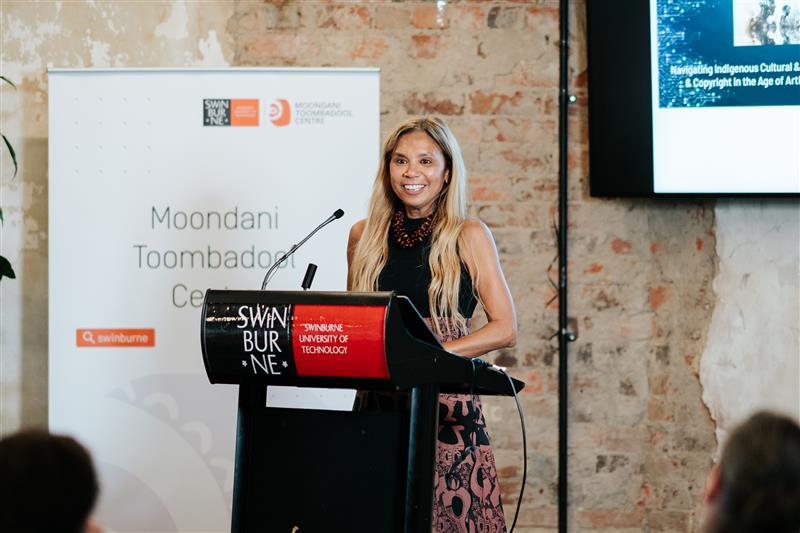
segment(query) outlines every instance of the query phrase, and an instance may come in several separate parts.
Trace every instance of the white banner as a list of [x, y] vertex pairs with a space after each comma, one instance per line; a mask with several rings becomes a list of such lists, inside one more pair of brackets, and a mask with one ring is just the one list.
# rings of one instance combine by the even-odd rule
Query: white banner
[[313, 288], [321, 291], [345, 289], [347, 232], [354, 221], [364, 216], [379, 151], [379, 74], [377, 70], [299, 69], [228, 69], [224, 70], [51, 70], [49, 78], [49, 302], [49, 413], [51, 430], [73, 434], [91, 449], [100, 471], [102, 488], [98, 519], [110, 531], [229, 531], [232, 493], [237, 386], [209, 385], [203, 367], [199, 341], [200, 309], [206, 288], [259, 289], [266, 270], [276, 258], [340, 207], [346, 215], [321, 231], [280, 269], [269, 286], [274, 289], [298, 289], [309, 261], [319, 265]]

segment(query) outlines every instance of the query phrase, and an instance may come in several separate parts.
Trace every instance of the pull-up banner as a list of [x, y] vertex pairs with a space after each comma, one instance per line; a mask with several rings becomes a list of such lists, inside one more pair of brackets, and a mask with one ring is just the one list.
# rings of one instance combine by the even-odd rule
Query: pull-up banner
[[308, 262], [318, 264], [314, 290], [344, 290], [346, 279], [346, 245], [349, 226], [364, 215], [379, 152], [379, 73], [375, 69], [300, 69], [134, 70], [50, 70], [49, 75], [49, 413], [51, 430], [72, 434], [88, 446], [96, 461], [103, 485], [97, 518], [110, 531], [167, 532], [230, 531], [237, 393], [236, 386], [212, 386], [206, 376], [199, 340], [200, 314], [206, 289], [254, 289], [260, 287], [265, 271], [287, 250], [340, 207], [345, 217], [326, 227], [278, 269], [269, 289], [299, 289]]

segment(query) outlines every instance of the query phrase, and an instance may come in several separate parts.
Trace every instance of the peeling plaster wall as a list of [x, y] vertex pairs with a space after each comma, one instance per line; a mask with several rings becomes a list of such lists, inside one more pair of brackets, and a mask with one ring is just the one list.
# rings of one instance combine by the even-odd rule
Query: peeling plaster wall
[[15, 270], [18, 279], [0, 281], [0, 435], [24, 426], [47, 424], [47, 293], [48, 266], [47, 127], [47, 68], [118, 67], [169, 67], [228, 66], [233, 56], [232, 41], [224, 27], [234, 11], [230, 2], [206, 3], [161, 1], [149, 2], [36, 2], [3, 0], [0, 4], [0, 72], [18, 85], [16, 90], [5, 84], [0, 90], [0, 128], [15, 147], [20, 168], [19, 174], [14, 178], [12, 161], [4, 149], [0, 171], [0, 202], [5, 220], [0, 248]]
[[716, 433], [721, 445], [731, 429], [758, 409], [768, 409], [784, 413], [800, 421], [800, 207], [797, 200], [766, 201], [726, 200], [718, 202], [716, 210], [717, 253], [719, 257], [719, 271], [714, 281], [714, 290], [717, 300], [700, 369], [703, 398], [717, 424]]

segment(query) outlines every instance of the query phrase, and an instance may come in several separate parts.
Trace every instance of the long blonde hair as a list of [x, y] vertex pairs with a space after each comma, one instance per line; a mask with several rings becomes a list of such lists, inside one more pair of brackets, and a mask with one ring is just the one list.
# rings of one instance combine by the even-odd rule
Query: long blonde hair
[[386, 265], [388, 254], [388, 244], [387, 237], [394, 212], [404, 207], [392, 190], [390, 180], [390, 166], [393, 153], [401, 137], [416, 130], [427, 133], [438, 146], [445, 158], [445, 170], [449, 172], [449, 180], [440, 194], [434, 212], [429, 263], [432, 280], [427, 292], [432, 323], [437, 334], [442, 335], [449, 332], [444, 330], [441, 319], [452, 319], [453, 325], [462, 334], [466, 333], [466, 319], [459, 311], [458, 305], [461, 274], [460, 241], [461, 231], [467, 216], [466, 197], [466, 170], [458, 142], [448, 127], [441, 119], [433, 117], [420, 117], [404, 121], [392, 131], [384, 142], [380, 164], [374, 183], [365, 226], [361, 237], [355, 249], [351, 269], [352, 289], [358, 291], [373, 291], [378, 289], [378, 277]]

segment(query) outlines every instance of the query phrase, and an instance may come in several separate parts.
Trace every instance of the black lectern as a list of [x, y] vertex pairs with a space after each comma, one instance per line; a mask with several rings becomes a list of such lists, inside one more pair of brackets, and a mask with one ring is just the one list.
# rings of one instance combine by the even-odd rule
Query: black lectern
[[[496, 368], [476, 364], [444, 350], [408, 299], [389, 292], [363, 293], [208, 290], [202, 310], [201, 339], [205, 367], [211, 383], [240, 384], [233, 505], [232, 532], [269, 532], [294, 533], [330, 532], [427, 532], [431, 526], [439, 392], [468, 392], [509, 395], [524, 388], [522, 381], [510, 380]], [[395, 394], [410, 394], [410, 408], [342, 412], [275, 408], [266, 407], [266, 385], [360, 389]]]

